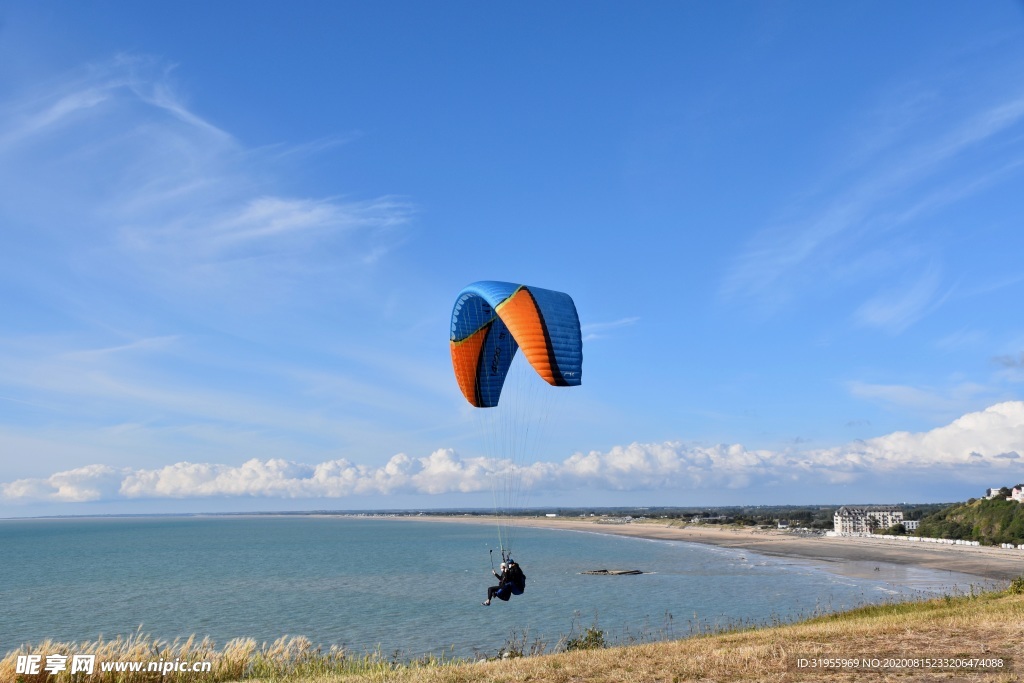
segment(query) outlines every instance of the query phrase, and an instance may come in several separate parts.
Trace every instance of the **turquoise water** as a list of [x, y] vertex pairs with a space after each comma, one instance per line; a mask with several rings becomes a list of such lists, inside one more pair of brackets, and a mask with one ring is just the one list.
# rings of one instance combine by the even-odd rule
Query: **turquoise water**
[[[968, 585], [979, 580], [946, 572], [887, 567], [876, 579], [838, 577], [816, 565], [692, 543], [646, 540], [557, 530], [520, 528], [516, 533], [516, 555], [529, 579], [526, 595], [487, 607], [480, 605], [491, 582], [489, 550], [497, 545], [494, 526], [354, 517], [179, 517], [0, 520], [0, 653], [41, 640], [80, 641], [142, 631], [162, 640], [209, 635], [219, 644], [240, 636], [269, 642], [283, 635], [302, 635], [319, 644], [412, 657], [430, 652], [466, 656], [496, 653], [513, 633], [555, 644], [562, 635], [596, 624], [613, 640], [687, 636], [695, 619], [707, 625], [797, 618], [818, 609], [833, 610]], [[640, 576], [586, 576], [579, 572], [598, 568], [642, 569]]]

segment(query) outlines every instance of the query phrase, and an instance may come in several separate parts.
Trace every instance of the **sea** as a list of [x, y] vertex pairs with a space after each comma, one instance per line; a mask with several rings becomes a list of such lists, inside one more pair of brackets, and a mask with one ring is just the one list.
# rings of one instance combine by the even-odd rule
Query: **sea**
[[[237, 637], [269, 643], [283, 636], [304, 636], [315, 644], [409, 660], [427, 655], [464, 658], [493, 656], [514, 643], [555, 650], [560, 642], [596, 627], [610, 643], [629, 643], [683, 637], [720, 627], [778, 623], [867, 604], [970, 590], [982, 580], [968, 575], [887, 564], [862, 576], [845, 576], [818, 562], [795, 560], [688, 542], [653, 540], [544, 528], [519, 528], [513, 549], [528, 578], [526, 594], [483, 607], [493, 565], [500, 562], [497, 529], [492, 525], [403, 520], [384, 516], [257, 515], [82, 518], [0, 520], [0, 654], [44, 641], [79, 642], [141, 633], [163, 641], [208, 636], [220, 646]], [[641, 570], [639, 575], [605, 576], [582, 573], [594, 569]]]

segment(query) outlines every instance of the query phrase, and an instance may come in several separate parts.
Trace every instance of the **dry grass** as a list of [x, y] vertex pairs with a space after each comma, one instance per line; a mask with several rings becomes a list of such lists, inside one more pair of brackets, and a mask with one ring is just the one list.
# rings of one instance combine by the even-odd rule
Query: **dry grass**
[[[184, 641], [170, 642], [154, 639], [140, 631], [128, 637], [81, 643], [66, 643], [46, 641], [37, 645], [24, 646], [8, 654], [0, 663], [0, 683], [59, 683], [83, 681], [90, 683], [134, 683], [158, 681], [162, 683], [213, 683], [246, 679], [280, 679], [285, 676], [302, 679], [322, 677], [328, 673], [339, 675], [355, 672], [366, 676], [397, 668], [397, 663], [386, 659], [378, 653], [353, 655], [336, 647], [326, 650], [314, 646], [304, 637], [282, 637], [272, 643], [258, 644], [254, 639], [234, 639], [219, 650], [209, 638], [199, 641], [194, 636]], [[210, 662], [210, 672], [170, 671], [166, 673], [101, 671], [100, 662], [141, 662], [145, 665], [152, 662], [187, 663]], [[64, 671], [31, 675], [17, 674], [17, 657], [29, 654], [42, 655], [44, 662], [47, 655], [63, 655], [69, 657]], [[97, 656], [93, 674], [70, 673], [70, 657], [74, 654], [91, 654]], [[438, 660], [426, 660], [420, 665], [442, 665]]]
[[[208, 659], [214, 663], [214, 672], [183, 678], [166, 677], [106, 678], [95, 676], [78, 679], [86, 682], [199, 681], [206, 683], [231, 680], [288, 681], [307, 683], [678, 683], [689, 681], [759, 681], [844, 683], [862, 680], [875, 682], [978, 681], [1001, 683], [1024, 680], [1024, 592], [1001, 592], [868, 607], [793, 624], [663, 642], [476, 663], [430, 661], [401, 665], [373, 656], [351, 659], [339, 651], [319, 652], [303, 639], [282, 640], [258, 648], [252, 640], [231, 641], [223, 650], [216, 650], [208, 641], [165, 644], [142, 637], [88, 644], [97, 655], [148, 660], [155, 657]], [[1004, 671], [988, 671], [885, 668], [871, 673], [851, 669], [823, 671], [796, 668], [797, 658], [848, 658], [1001, 657], [1010, 663]], [[33, 652], [83, 652], [83, 647], [49, 643], [25, 650]], [[13, 653], [0, 662], [0, 682], [16, 681]], [[27, 683], [72, 681], [70, 676], [48, 678], [21, 677]]]

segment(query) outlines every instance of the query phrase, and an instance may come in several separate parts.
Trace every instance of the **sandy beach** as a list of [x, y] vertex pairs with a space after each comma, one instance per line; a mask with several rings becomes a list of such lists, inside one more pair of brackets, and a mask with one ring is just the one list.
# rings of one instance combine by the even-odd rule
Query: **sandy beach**
[[[884, 565], [900, 565], [967, 574], [991, 581], [1006, 582], [1024, 574], [1024, 551], [978, 546], [956, 546], [883, 539], [852, 537], [805, 536], [795, 532], [722, 527], [707, 525], [681, 525], [659, 520], [635, 520], [631, 522], [602, 522], [596, 518], [528, 517], [516, 520], [518, 525], [525, 526], [627, 536], [649, 539], [693, 542], [745, 550], [768, 555], [823, 563], [827, 569], [847, 576], [868, 577], [875, 575], [875, 568]], [[402, 518], [443, 522], [493, 524], [494, 519], [477, 516], [420, 516]]]

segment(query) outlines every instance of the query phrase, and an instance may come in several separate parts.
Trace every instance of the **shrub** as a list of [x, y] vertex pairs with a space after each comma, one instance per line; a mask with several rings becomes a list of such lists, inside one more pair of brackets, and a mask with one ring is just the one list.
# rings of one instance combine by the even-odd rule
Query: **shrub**
[[607, 646], [604, 632], [595, 626], [591, 626], [586, 629], [586, 631], [578, 636], [568, 639], [565, 646], [566, 651], [601, 649]]

